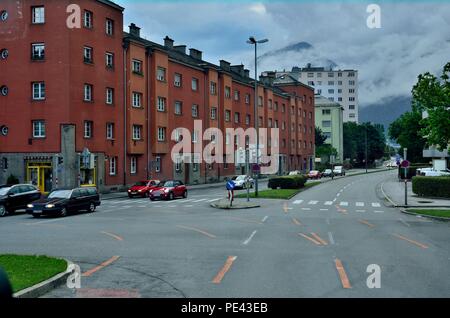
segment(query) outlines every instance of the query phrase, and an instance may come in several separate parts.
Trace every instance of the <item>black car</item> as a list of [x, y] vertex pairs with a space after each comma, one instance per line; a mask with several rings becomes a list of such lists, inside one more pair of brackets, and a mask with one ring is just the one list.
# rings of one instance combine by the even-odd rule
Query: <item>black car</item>
[[27, 205], [27, 212], [35, 217], [39, 217], [42, 215], [48, 215], [65, 217], [71, 212], [85, 211], [94, 212], [101, 203], [99, 194], [96, 188], [92, 187], [88, 187], [86, 188], [78, 188], [67, 190], [54, 190], [46, 197]]
[[0, 218], [10, 213], [14, 213], [16, 210], [25, 209], [29, 203], [34, 201], [40, 198], [41, 194], [38, 188], [32, 185], [26, 184], [17, 184], [19, 185], [7, 186], [0, 186]]

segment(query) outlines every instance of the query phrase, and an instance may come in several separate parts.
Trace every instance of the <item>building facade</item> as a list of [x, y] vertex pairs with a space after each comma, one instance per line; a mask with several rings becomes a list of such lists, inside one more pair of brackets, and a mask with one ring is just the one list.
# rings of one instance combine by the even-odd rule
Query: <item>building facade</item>
[[[236, 174], [247, 173], [248, 165], [241, 163], [235, 164], [228, 157], [221, 165], [195, 161], [200, 152], [211, 140], [202, 140], [203, 133], [209, 128], [254, 128], [254, 81], [243, 65], [233, 65], [223, 60], [217, 65], [204, 61], [200, 50], [176, 44], [167, 36], [161, 45], [140, 37], [140, 28], [131, 23], [128, 32], [123, 32], [123, 8], [108, 0], [86, 0], [72, 1], [50, 0], [22, 0], [0, 4], [0, 10], [8, 13], [6, 19], [0, 21], [0, 51], [5, 52], [0, 60], [2, 94], [0, 98], [0, 158], [0, 184], [6, 183], [11, 174], [21, 181], [35, 184], [45, 193], [56, 187], [95, 185], [103, 192], [118, 190], [139, 180], [154, 178], [162, 180], [175, 178], [190, 184], [214, 182]], [[314, 90], [307, 86], [292, 87], [258, 81], [258, 127], [280, 128], [280, 141], [260, 140], [268, 149], [273, 141], [279, 146], [280, 158], [278, 173], [283, 174], [293, 169], [306, 170], [313, 168], [314, 156]], [[186, 128], [190, 133], [192, 152], [172, 161], [171, 151], [180, 139], [179, 128]], [[67, 7], [74, 4], [80, 8], [80, 27], [67, 27]], [[249, 150], [249, 142], [241, 143], [230, 136], [223, 135], [223, 145], [232, 147], [236, 153], [239, 149]], [[195, 126], [196, 121], [201, 122], [201, 127]]]
[[338, 154], [335, 159], [335, 163], [343, 163], [343, 111], [343, 107], [338, 103], [330, 101], [329, 99], [319, 95], [315, 95], [315, 117], [316, 127], [320, 128], [326, 137], [325, 143], [330, 145], [337, 150]]
[[309, 64], [305, 68], [293, 67], [290, 72], [277, 72], [277, 77], [289, 75], [297, 80], [310, 86], [315, 88], [315, 94], [321, 95], [329, 99], [342, 105], [344, 109], [344, 122], [359, 122], [359, 109], [358, 86], [358, 70], [333, 70], [332, 68], [318, 67], [313, 67]]

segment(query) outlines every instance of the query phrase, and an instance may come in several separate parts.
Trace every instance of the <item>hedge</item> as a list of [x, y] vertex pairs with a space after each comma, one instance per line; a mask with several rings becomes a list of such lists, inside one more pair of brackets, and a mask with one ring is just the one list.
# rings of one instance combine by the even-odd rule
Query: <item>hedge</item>
[[304, 187], [305, 184], [307, 180], [308, 179], [304, 176], [300, 176], [296, 175], [298, 176], [291, 176], [275, 177], [270, 179], [268, 183], [268, 187], [272, 189], [278, 189], [276, 188], [285, 189], [298, 189]]
[[450, 177], [432, 177], [416, 176], [412, 178], [412, 191], [416, 194], [420, 196], [437, 197], [446, 198], [450, 198]]

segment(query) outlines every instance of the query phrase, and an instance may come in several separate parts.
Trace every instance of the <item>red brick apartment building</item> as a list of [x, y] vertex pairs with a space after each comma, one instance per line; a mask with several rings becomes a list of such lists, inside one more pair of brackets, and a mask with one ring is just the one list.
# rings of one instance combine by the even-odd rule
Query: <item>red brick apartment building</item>
[[[239, 173], [246, 173], [245, 165], [192, 163], [182, 159], [174, 163], [171, 158], [171, 150], [175, 143], [170, 137], [174, 128], [185, 127], [191, 131], [193, 144], [209, 144], [201, 138], [206, 128], [248, 128], [254, 125], [254, 81], [242, 64], [234, 66], [222, 60], [218, 66], [203, 60], [201, 51], [181, 45], [174, 45], [174, 41], [166, 36], [162, 45], [140, 38], [140, 28], [133, 24], [129, 28], [129, 32], [123, 32], [123, 8], [108, 0], [7, 0], [0, 3], [0, 184], [5, 183], [9, 175], [15, 175], [22, 182], [32, 182], [46, 192], [55, 187], [71, 187], [79, 185], [96, 185], [102, 191], [114, 190], [146, 178], [170, 179], [175, 178], [190, 184], [212, 182]], [[291, 78], [277, 79], [270, 73], [260, 79], [258, 91], [258, 120], [260, 127], [279, 127], [280, 174], [294, 169], [307, 170], [313, 166], [314, 146], [314, 89]], [[66, 13], [70, 4], [78, 5], [81, 25], [69, 28], [66, 21], [73, 11]], [[203, 131], [194, 133], [194, 120], [202, 120]], [[224, 144], [231, 142], [224, 135]]]

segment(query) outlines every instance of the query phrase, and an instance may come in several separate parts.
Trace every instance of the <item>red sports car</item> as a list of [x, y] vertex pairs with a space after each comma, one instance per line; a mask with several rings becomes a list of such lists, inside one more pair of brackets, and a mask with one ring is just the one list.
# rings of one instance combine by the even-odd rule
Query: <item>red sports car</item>
[[128, 189], [128, 196], [131, 198], [137, 196], [143, 197], [147, 197], [149, 193], [149, 189], [150, 190], [159, 184], [161, 182], [158, 180], [149, 180], [145, 181], [140, 181]]
[[187, 198], [188, 193], [185, 185], [181, 181], [177, 180], [170, 180], [168, 181], [162, 182], [156, 187], [152, 188], [149, 192], [149, 197], [152, 202], [157, 199], [172, 200], [176, 198], [176, 197], [180, 197]]
[[313, 170], [308, 173], [307, 177], [311, 179], [318, 179], [322, 178], [322, 173], [319, 171]]

